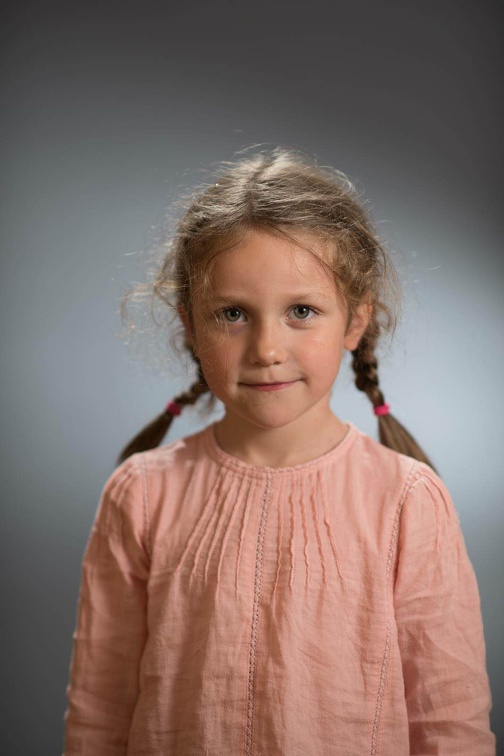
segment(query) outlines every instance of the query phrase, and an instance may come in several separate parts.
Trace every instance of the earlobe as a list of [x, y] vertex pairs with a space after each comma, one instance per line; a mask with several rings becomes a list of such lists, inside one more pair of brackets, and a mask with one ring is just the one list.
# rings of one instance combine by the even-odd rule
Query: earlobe
[[357, 309], [347, 330], [344, 341], [344, 346], [347, 350], [352, 351], [356, 349], [362, 337], [370, 322], [373, 310], [372, 304], [366, 302], [361, 304]]

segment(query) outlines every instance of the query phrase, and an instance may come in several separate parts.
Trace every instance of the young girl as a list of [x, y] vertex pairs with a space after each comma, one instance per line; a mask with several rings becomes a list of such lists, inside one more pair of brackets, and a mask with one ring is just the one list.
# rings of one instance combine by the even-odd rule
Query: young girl
[[[153, 293], [178, 311], [197, 371], [197, 381], [128, 445], [105, 488], [85, 555], [66, 716], [66, 754], [117, 755], [278, 756], [450, 754], [488, 756], [495, 751], [489, 724], [490, 701], [478, 591], [450, 495], [422, 450], [391, 414], [379, 386], [375, 351], [381, 334], [394, 326], [394, 314], [384, 295], [395, 290], [392, 267], [347, 179], [297, 154], [279, 149], [226, 164], [219, 177], [190, 203], [153, 283]], [[381, 445], [331, 412], [330, 397], [344, 350], [351, 350], [357, 388], [366, 393], [378, 418]], [[224, 402], [225, 416], [199, 433], [157, 449], [173, 417], [208, 393]]]

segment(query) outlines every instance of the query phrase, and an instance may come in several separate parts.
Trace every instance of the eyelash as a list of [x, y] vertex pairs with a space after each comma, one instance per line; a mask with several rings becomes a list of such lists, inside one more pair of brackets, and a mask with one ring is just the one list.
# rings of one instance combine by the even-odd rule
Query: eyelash
[[[231, 311], [235, 311], [243, 315], [243, 313], [239, 307], [233, 307], [225, 307], [216, 314], [218, 319], [230, 324], [244, 322], [240, 320], [228, 320], [225, 315]], [[292, 318], [299, 322], [307, 322], [313, 318], [313, 317], [319, 313], [312, 307], [307, 305], [301, 304], [297, 304], [290, 307], [289, 313], [298, 308], [301, 309], [306, 309], [310, 311], [311, 315], [310, 317], [302, 318]]]

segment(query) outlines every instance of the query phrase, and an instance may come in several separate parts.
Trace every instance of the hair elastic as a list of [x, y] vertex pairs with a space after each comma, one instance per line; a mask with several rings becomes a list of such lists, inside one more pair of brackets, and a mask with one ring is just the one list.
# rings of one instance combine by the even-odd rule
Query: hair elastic
[[181, 414], [182, 408], [178, 403], [174, 401], [170, 401], [166, 406], [164, 410], [164, 412], [169, 414], [173, 416], [177, 416]]
[[389, 413], [390, 411], [390, 406], [386, 403], [381, 405], [373, 407], [374, 413], [377, 416], [383, 416]]

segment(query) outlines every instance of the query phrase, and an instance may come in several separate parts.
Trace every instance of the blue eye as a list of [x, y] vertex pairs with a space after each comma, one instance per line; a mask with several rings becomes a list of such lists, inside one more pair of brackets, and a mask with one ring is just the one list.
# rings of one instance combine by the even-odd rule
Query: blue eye
[[222, 314], [225, 320], [232, 323], [239, 321], [242, 314], [238, 308], [234, 307], [223, 309]]
[[310, 318], [314, 311], [311, 307], [304, 305], [298, 305], [291, 308], [295, 318], [299, 320], [306, 320]]

